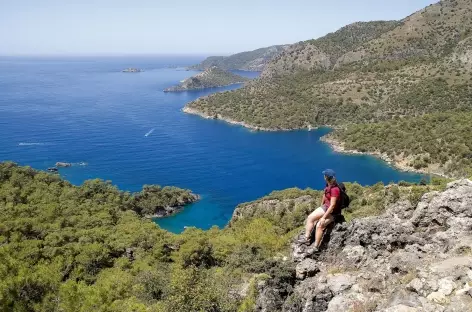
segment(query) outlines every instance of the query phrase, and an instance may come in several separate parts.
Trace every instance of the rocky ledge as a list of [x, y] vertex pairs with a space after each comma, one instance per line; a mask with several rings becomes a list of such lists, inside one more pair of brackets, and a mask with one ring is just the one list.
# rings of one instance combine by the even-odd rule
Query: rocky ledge
[[198, 74], [182, 81], [179, 85], [164, 89], [164, 92], [175, 92], [193, 90], [203, 89], [207, 88], [220, 87], [229, 85], [242, 83], [246, 82], [250, 80], [249, 78], [243, 77], [221, 69], [215, 66], [213, 66]]
[[415, 207], [407, 201], [400, 201], [389, 206], [382, 216], [358, 219], [348, 223], [337, 224], [327, 233], [320, 253], [314, 253], [313, 247], [306, 247], [295, 242], [291, 245], [293, 278], [291, 283], [277, 284], [261, 281], [257, 285], [256, 311], [266, 311], [307, 312], [324, 311], [337, 312], [341, 311], [402, 312], [472, 312], [472, 180], [461, 180], [449, 183], [445, 191], [426, 193]]

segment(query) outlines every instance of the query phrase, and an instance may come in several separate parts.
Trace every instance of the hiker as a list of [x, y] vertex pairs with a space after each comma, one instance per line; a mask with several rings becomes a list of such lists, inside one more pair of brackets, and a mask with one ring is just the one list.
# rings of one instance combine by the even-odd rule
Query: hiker
[[321, 206], [318, 208], [307, 217], [306, 226], [306, 231], [301, 243], [307, 245], [311, 245], [311, 235], [316, 222], [315, 243], [315, 251], [318, 251], [323, 235], [324, 231], [330, 223], [334, 222], [335, 216], [341, 214], [341, 207], [339, 204], [341, 200], [341, 190], [336, 181], [335, 173], [332, 169], [327, 169], [322, 172], [326, 183], [322, 200]]

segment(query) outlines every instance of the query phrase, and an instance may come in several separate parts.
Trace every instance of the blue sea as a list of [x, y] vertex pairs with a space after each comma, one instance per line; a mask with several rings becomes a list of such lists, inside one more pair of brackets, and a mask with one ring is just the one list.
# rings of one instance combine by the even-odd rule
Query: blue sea
[[[201, 200], [174, 216], [156, 221], [160, 227], [179, 233], [186, 225], [207, 229], [214, 225], [222, 227], [228, 222], [235, 207], [240, 203], [254, 200], [273, 191], [292, 187], [321, 189], [323, 185], [321, 171], [325, 168], [333, 168], [341, 181], [356, 181], [364, 185], [401, 180], [418, 181], [421, 177], [416, 174], [398, 171], [379, 160], [371, 156], [338, 154], [319, 140], [330, 129], [320, 129], [315, 131], [271, 132], [252, 132], [239, 126], [230, 125], [218, 120], [208, 120], [180, 112], [186, 103], [204, 95], [240, 87], [236, 86], [192, 92], [165, 93], [161, 90], [197, 73], [184, 70], [185, 66], [198, 63], [204, 56], [175, 56], [143, 57], [24, 58], [0, 57], [0, 160], [10, 160], [42, 170], [52, 166], [58, 161], [71, 162], [74, 166], [60, 170], [61, 176], [79, 186], [86, 179], [99, 178], [111, 181], [122, 190], [138, 191], [146, 184], [173, 185], [190, 189], [202, 196]], [[140, 73], [121, 73], [127, 66], [145, 69]], [[249, 77], [256, 77], [258, 73], [238, 72]]]

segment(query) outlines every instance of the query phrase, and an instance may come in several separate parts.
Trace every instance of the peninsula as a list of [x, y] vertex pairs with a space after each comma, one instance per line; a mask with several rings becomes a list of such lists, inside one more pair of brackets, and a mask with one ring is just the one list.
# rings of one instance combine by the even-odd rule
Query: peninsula
[[166, 92], [175, 92], [193, 90], [203, 89], [208, 88], [219, 87], [246, 82], [250, 80], [249, 78], [243, 77], [221, 69], [215, 66], [213, 66], [196, 75], [186, 79], [182, 81], [179, 85], [168, 88], [163, 91]]

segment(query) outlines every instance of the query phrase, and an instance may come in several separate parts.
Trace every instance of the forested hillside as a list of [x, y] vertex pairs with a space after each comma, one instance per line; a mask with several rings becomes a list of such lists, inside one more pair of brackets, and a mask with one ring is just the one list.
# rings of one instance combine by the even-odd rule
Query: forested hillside
[[[179, 235], [168, 233], [135, 211], [136, 198], [129, 193], [121, 192], [109, 183], [98, 180], [88, 181], [78, 188], [54, 175], [9, 163], [0, 163], [0, 311], [58, 311], [71, 312], [84, 311], [136, 311], [176, 312], [199, 311], [253, 311], [258, 293], [256, 285], [264, 281], [270, 285], [290, 286], [296, 282], [293, 264], [287, 260], [289, 244], [302, 225], [307, 214], [319, 203], [322, 194], [318, 191], [293, 189], [277, 192], [257, 201], [239, 206], [229, 228], [204, 231], [191, 228]], [[366, 188], [356, 184], [347, 184], [352, 200], [351, 208], [346, 213], [348, 219], [384, 213], [387, 204], [400, 200], [407, 200], [415, 204], [426, 191], [443, 188], [443, 183], [439, 181], [434, 186], [413, 186], [406, 184], [385, 186], [381, 184]], [[279, 208], [266, 210], [275, 205]]]
[[[283, 130], [310, 128], [323, 125], [342, 127], [351, 124], [389, 121], [405, 117], [420, 117], [426, 114], [448, 111], [453, 112], [472, 111], [472, 0], [446, 0], [430, 6], [400, 21], [359, 23], [352, 24], [324, 37], [294, 45], [274, 59], [267, 67], [261, 78], [238, 90], [216, 94], [202, 98], [188, 104], [189, 109], [202, 115], [243, 122], [253, 128]], [[425, 146], [432, 136], [421, 136]], [[374, 140], [373, 144], [378, 143], [377, 150], [384, 142]], [[422, 150], [418, 155], [428, 153]], [[439, 155], [431, 155], [432, 160]]]
[[213, 66], [194, 76], [188, 78], [182, 81], [179, 85], [171, 87], [165, 89], [164, 92], [175, 92], [191, 90], [195, 90], [207, 88], [211, 88], [225, 86], [233, 84], [241, 83], [249, 81], [250, 79], [233, 73], [228, 71], [223, 70], [215, 66]]
[[199, 64], [189, 67], [189, 69], [196, 70], [205, 70], [211, 67], [216, 66], [224, 70], [234, 70], [257, 71], [262, 71], [270, 60], [288, 47], [289, 46], [279, 45], [259, 49], [252, 51], [243, 52], [228, 56], [213, 56], [209, 57]]

